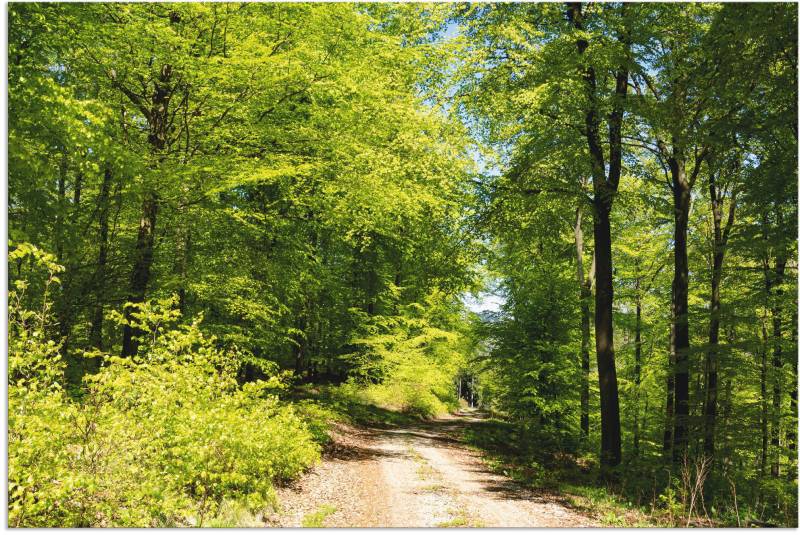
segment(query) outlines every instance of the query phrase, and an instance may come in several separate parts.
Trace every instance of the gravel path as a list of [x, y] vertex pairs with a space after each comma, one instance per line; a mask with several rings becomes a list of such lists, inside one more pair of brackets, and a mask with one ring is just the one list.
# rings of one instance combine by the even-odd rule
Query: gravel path
[[479, 419], [470, 412], [409, 427], [388, 430], [362, 429], [339, 425], [333, 435], [333, 443], [320, 464], [289, 487], [278, 489], [280, 511], [267, 519], [267, 525], [291, 527], [466, 527], [566, 527], [595, 526], [595, 522], [561, 504], [556, 496], [539, 494], [521, 488], [508, 478], [491, 472], [476, 453], [469, 450], [457, 440], [458, 430]]

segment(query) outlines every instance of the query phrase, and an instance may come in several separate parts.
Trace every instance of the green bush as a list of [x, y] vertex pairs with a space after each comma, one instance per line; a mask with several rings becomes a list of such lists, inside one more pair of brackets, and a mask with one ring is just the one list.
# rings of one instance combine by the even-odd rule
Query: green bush
[[[220, 350], [200, 332], [198, 323], [162, 331], [175, 317], [170, 299], [139, 307], [132, 320], [144, 333], [139, 354], [132, 358], [105, 356], [100, 372], [86, 379], [82, 398], [76, 401], [68, 397], [62, 388], [63, 364], [56, 345], [44, 340], [47, 306], [35, 314], [19, 308], [17, 296], [12, 291], [9, 356], [9, 525], [42, 527], [91, 526], [171, 526], [220, 524], [214, 518], [231, 516], [226, 511], [232, 507], [257, 512], [274, 504], [273, 482], [292, 478], [318, 460], [320, 448], [313, 438], [323, 431], [310, 427], [292, 406], [280, 402], [273, 392], [281, 387], [279, 377], [238, 386], [235, 379], [239, 352]], [[36, 260], [55, 277], [51, 258], [40, 256]]]

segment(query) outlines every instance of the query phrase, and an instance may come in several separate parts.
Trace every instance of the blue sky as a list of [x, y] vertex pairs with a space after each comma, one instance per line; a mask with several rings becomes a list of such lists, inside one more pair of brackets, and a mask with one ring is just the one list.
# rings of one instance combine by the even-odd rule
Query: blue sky
[[477, 296], [473, 296], [469, 294], [465, 295], [463, 301], [469, 310], [477, 313], [485, 311], [498, 312], [504, 301], [504, 297], [488, 292], [482, 292]]

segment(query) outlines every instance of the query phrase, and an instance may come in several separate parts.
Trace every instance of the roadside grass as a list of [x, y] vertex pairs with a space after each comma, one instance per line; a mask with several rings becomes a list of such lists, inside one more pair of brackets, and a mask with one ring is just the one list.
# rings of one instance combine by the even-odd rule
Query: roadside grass
[[598, 463], [592, 455], [545, 454], [559, 449], [552, 438], [548, 437], [539, 442], [534, 434], [521, 432], [514, 424], [495, 418], [490, 418], [469, 426], [462, 431], [462, 440], [472, 449], [481, 453], [488, 467], [493, 471], [510, 478], [524, 487], [557, 494], [572, 508], [595, 519], [603, 526], [616, 527], [657, 527], [667, 525], [658, 510], [635, 504], [599, 481]]
[[260, 516], [255, 514], [242, 504], [238, 502], [229, 500], [225, 500], [221, 505], [217, 513], [208, 523], [208, 527], [217, 528], [263, 527], [264, 523], [261, 520]]
[[441, 528], [462, 528], [466, 527], [473, 528], [479, 528], [486, 527], [481, 521], [473, 519], [462, 509], [451, 509], [448, 513], [454, 516], [449, 520], [439, 523], [434, 527]]
[[448, 491], [448, 487], [446, 485], [439, 483], [431, 483], [420, 488], [420, 490], [424, 492], [439, 493], [444, 493]]
[[574, 509], [595, 517], [603, 526], [612, 527], [665, 527], [658, 517], [633, 504], [624, 502], [622, 498], [605, 488], [597, 486], [578, 485], [562, 482], [556, 489]]
[[333, 514], [338, 510], [335, 506], [324, 504], [313, 513], [307, 514], [303, 519], [301, 523], [303, 528], [321, 528], [325, 527], [324, 523], [328, 516]]
[[469, 522], [467, 518], [463, 516], [459, 515], [450, 520], [436, 524], [436, 528], [448, 528], [469, 527]]
[[[488, 418], [463, 429], [461, 438], [471, 449], [480, 452], [489, 468], [514, 480], [524, 487], [556, 495], [575, 510], [593, 518], [603, 526], [616, 527], [771, 527], [796, 525], [796, 518], [787, 513], [785, 519], [770, 519], [764, 512], [768, 502], [765, 497], [761, 510], [744, 508], [734, 497], [733, 504], [721, 509], [703, 503], [702, 493], [695, 494], [693, 503], [691, 494], [701, 487], [694, 478], [697, 471], [695, 467], [664, 467], [657, 444], [651, 444], [651, 454], [629, 459], [607, 478], [601, 478], [599, 462], [595, 453], [585, 453], [587, 448], [563, 438], [551, 436], [539, 429], [520, 429], [519, 425], [496, 418]], [[717, 482], [716, 491], [726, 488]], [[782, 496], [778, 491], [773, 490], [773, 496]]]

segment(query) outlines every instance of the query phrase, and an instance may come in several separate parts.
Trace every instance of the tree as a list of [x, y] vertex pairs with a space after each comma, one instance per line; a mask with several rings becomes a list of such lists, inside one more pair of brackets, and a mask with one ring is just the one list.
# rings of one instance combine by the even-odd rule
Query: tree
[[[583, 77], [585, 88], [585, 131], [591, 162], [593, 193], [593, 220], [595, 257], [595, 338], [600, 387], [601, 413], [601, 460], [604, 465], [615, 466], [621, 461], [621, 431], [619, 417], [619, 405], [613, 337], [613, 265], [611, 251], [611, 226], [610, 215], [622, 170], [622, 134], [625, 98], [628, 91], [628, 68], [627, 64], [630, 45], [629, 28], [625, 27], [625, 4], [619, 8], [623, 26], [616, 29], [617, 38], [622, 46], [619, 64], [614, 75], [615, 84], [610, 113], [608, 117], [608, 143], [609, 147], [608, 172], [600, 138], [600, 114], [595, 67], [590, 63], [584, 66]], [[567, 14], [577, 33], [585, 30], [584, 16], [580, 3], [569, 4]], [[583, 56], [590, 43], [579, 35], [576, 42], [578, 53]]]

